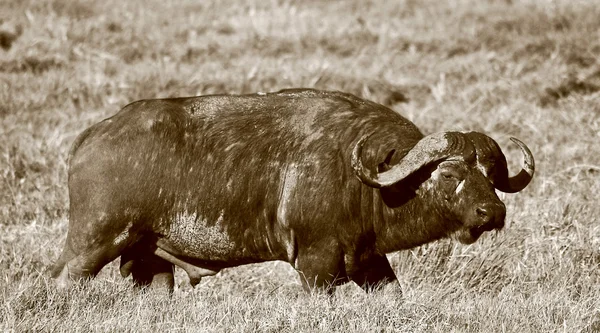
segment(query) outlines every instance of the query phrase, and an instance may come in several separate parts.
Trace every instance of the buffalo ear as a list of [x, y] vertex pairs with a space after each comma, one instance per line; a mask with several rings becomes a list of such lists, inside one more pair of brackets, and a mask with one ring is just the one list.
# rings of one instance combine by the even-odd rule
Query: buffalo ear
[[391, 160], [395, 152], [395, 149], [392, 149], [388, 154], [383, 162], [379, 163], [377, 168], [379, 173], [387, 171], [392, 167], [390, 166]]

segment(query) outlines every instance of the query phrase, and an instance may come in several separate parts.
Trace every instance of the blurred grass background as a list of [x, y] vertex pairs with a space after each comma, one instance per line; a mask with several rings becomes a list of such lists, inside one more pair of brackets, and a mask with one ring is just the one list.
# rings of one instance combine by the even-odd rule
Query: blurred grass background
[[[0, 329], [19, 331], [279, 331], [532, 332], [600, 332], [600, 39], [600, 3], [593, 1], [544, 0], [354, 1], [183, 1], [4, 0], [0, 2], [0, 296]], [[87, 127], [111, 115], [131, 101], [146, 98], [269, 91], [293, 87], [311, 87], [348, 92], [387, 105], [416, 123], [426, 133], [452, 129], [482, 131], [496, 139], [506, 152], [512, 170], [517, 170], [521, 156], [508, 139], [512, 135], [527, 142], [537, 159], [535, 180], [522, 194], [500, 196], [507, 205], [507, 229], [486, 236], [472, 246], [464, 246], [445, 240], [389, 256], [403, 287], [404, 295], [383, 292], [367, 295], [351, 284], [344, 287], [332, 298], [303, 294], [294, 269], [280, 262], [238, 267], [206, 279], [193, 291], [179, 271], [177, 292], [171, 298], [156, 292], [140, 293], [118, 275], [115, 264], [107, 266], [95, 281], [58, 294], [46, 271], [62, 248], [67, 228], [66, 154], [75, 136]]]

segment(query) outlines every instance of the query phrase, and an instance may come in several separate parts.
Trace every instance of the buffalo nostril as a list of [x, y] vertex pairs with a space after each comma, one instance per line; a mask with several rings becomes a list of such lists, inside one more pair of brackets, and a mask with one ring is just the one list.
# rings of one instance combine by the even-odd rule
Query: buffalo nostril
[[478, 207], [476, 210], [477, 214], [482, 217], [488, 216], [488, 210], [484, 208]]
[[477, 215], [479, 219], [481, 219], [484, 224], [489, 222], [491, 219], [491, 214], [490, 210], [482, 207], [477, 207], [476, 210]]

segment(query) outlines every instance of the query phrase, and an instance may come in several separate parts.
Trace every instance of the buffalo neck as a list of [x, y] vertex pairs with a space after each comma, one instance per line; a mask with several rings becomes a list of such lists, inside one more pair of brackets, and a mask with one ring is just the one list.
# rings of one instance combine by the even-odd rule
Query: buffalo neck
[[[374, 221], [377, 248], [379, 253], [388, 253], [400, 250], [407, 249], [422, 245], [444, 237], [455, 229], [453, 223], [445, 220], [430, 197], [420, 191], [410, 191], [394, 192], [383, 189], [374, 191], [374, 208], [378, 211], [380, 218]], [[389, 199], [390, 195], [395, 198]]]

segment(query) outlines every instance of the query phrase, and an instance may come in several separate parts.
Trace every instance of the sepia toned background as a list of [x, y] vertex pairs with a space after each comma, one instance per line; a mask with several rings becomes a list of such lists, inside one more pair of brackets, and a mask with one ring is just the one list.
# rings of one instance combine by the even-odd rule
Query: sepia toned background
[[[1, 0], [0, 13], [0, 331], [51, 331], [328, 332], [600, 332], [600, 61], [600, 2], [559, 0], [339, 1], [232, 1]], [[332, 297], [304, 294], [295, 271], [287, 263], [275, 262], [234, 268], [206, 278], [193, 290], [182, 272], [177, 270], [175, 293], [171, 297], [156, 291], [140, 292], [118, 274], [117, 262], [107, 266], [95, 280], [58, 293], [47, 271], [62, 249], [67, 229], [66, 156], [75, 137], [87, 127], [111, 115], [129, 102], [140, 99], [222, 93], [249, 93], [294, 87], [311, 87], [348, 92], [387, 105], [414, 122], [426, 134], [444, 130], [480, 130], [497, 140], [507, 155], [511, 169], [516, 171], [522, 156], [508, 137], [519, 137], [532, 149], [537, 165], [535, 178], [525, 192], [499, 195], [507, 206], [507, 227], [501, 232], [488, 234], [470, 247], [445, 240], [389, 256], [403, 289], [403, 295], [382, 291], [366, 295], [354, 284], [345, 285]]]

